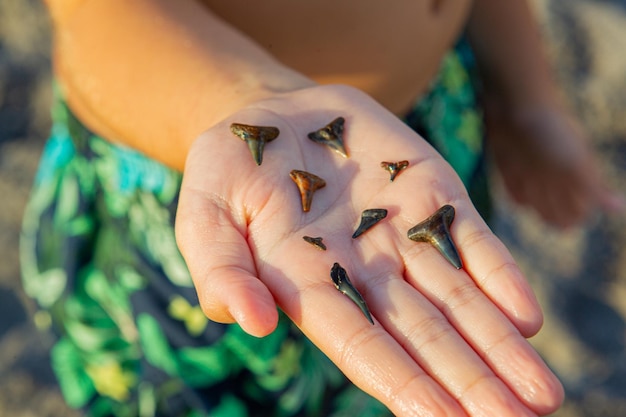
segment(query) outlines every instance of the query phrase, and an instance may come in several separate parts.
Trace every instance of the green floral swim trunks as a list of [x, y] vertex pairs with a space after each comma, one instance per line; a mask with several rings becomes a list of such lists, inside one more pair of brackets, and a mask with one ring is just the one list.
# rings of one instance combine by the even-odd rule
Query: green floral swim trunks
[[[89, 131], [72, 113], [57, 93], [51, 135], [44, 150], [23, 224], [21, 255], [24, 289], [40, 308], [35, 318], [40, 328], [52, 328], [58, 338], [51, 352], [52, 365], [65, 399], [71, 407], [83, 409], [88, 416], [192, 416], [233, 417], [256, 416], [390, 416], [385, 407], [350, 383], [328, 358], [315, 347], [286, 317], [281, 316], [277, 330], [265, 338], [249, 337], [237, 324], [225, 325], [209, 321], [202, 312], [186, 266], [176, 246], [173, 227], [182, 175], [131, 149], [113, 144]], [[456, 51], [445, 58], [437, 80], [406, 117], [406, 122], [432, 143], [453, 166], [479, 203], [485, 198], [482, 164], [482, 121], [467, 66], [472, 56]]]

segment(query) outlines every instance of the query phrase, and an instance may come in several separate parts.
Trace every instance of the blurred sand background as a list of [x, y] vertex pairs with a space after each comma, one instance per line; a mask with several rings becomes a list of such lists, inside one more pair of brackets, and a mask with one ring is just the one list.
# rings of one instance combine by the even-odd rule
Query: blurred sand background
[[[562, 233], [549, 229], [530, 213], [512, 206], [502, 197], [494, 229], [510, 248], [533, 284], [546, 313], [545, 327], [533, 342], [565, 384], [567, 397], [564, 407], [555, 415], [559, 417], [626, 417], [626, 219], [599, 216], [587, 227]], [[49, 23], [40, 0], [0, 0], [0, 412], [1, 416], [73, 416], [79, 414], [67, 409], [61, 400], [47, 361], [47, 350], [51, 344], [51, 338], [37, 332], [33, 322], [33, 305], [23, 294], [19, 280], [18, 244], [21, 216], [49, 125], [50, 78]], [[626, 194], [626, 0], [534, 0], [558, 79], [562, 84], [573, 109], [588, 128], [610, 183]]]

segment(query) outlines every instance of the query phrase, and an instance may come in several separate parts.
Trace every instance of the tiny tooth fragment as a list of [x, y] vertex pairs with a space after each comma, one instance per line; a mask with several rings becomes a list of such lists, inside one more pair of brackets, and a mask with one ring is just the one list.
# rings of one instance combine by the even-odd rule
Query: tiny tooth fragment
[[343, 134], [345, 119], [342, 117], [338, 117], [324, 127], [308, 134], [308, 138], [317, 143], [324, 144], [347, 159], [348, 155], [343, 142]]
[[396, 177], [400, 172], [408, 167], [409, 163], [406, 159], [398, 162], [387, 162], [385, 161], [381, 162], [381, 167], [389, 172], [390, 176], [390, 181], [393, 182]]
[[356, 289], [350, 281], [348, 276], [346, 270], [337, 263], [335, 263], [331, 269], [330, 275], [334, 285], [337, 289], [353, 301], [361, 310], [371, 324], [375, 325], [370, 312], [361, 294]]
[[323, 242], [323, 238], [321, 237], [317, 237], [303, 236], [303, 239], [307, 242], [319, 249], [325, 251], [327, 248], [325, 244]]
[[255, 126], [237, 123], [232, 123], [230, 127], [231, 132], [247, 143], [249, 149], [257, 165], [261, 165], [262, 163], [265, 144], [272, 141], [278, 137], [279, 133], [279, 128], [268, 126]]
[[386, 217], [388, 213], [386, 209], [367, 209], [362, 212], [360, 224], [351, 237], [354, 239], [358, 237], [364, 233], [372, 227], [377, 223]]
[[407, 234], [410, 239], [419, 242], [427, 242], [434, 246], [456, 269], [462, 269], [463, 265], [457, 249], [452, 239], [449, 229], [455, 217], [455, 210], [453, 206], [449, 205], [444, 205], [432, 215], [409, 230]]
[[302, 210], [306, 212], [310, 211], [313, 195], [318, 189], [325, 187], [326, 183], [322, 178], [308, 172], [299, 170], [292, 170], [290, 173], [290, 177], [298, 187], [301, 196]]

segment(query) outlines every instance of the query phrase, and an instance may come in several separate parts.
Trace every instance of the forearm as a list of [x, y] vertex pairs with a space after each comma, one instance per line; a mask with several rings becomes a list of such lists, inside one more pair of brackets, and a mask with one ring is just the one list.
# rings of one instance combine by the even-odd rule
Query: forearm
[[468, 27], [470, 41], [474, 49], [487, 94], [502, 101], [505, 105], [511, 107], [551, 103], [556, 99], [557, 94], [549, 65], [545, 56], [539, 31], [528, 3], [524, 0], [475, 0]]
[[[177, 169], [182, 169], [190, 143], [203, 131], [230, 114], [252, 102], [280, 91], [288, 91], [312, 84], [310, 80], [284, 67], [254, 43], [224, 23], [195, 1], [140, 0], [128, 1], [93, 0], [78, 1], [48, 0], [55, 25], [55, 70], [71, 107], [91, 129], [111, 139], [131, 146]], [[63, 4], [78, 3], [71, 10], [63, 8]]]

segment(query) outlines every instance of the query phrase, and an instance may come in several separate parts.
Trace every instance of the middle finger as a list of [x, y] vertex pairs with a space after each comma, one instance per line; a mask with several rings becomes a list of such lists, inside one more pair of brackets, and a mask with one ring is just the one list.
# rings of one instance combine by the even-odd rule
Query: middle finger
[[472, 415], [524, 416], [533, 415], [469, 345], [437, 307], [401, 278], [384, 274], [379, 277], [372, 277], [367, 281], [371, 284], [367, 287], [368, 301], [373, 309], [378, 312], [377, 318], [381, 323], [428, 374], [436, 380]]
[[[495, 374], [499, 376], [524, 403], [537, 411], [542, 412], [543, 396], [553, 392], [545, 376], [551, 374], [543, 361], [519, 331], [476, 285], [463, 269], [457, 271], [433, 250], [416, 247], [405, 254], [406, 269], [405, 278], [416, 290], [427, 297], [437, 308]], [[427, 276], [421, 271], [429, 271]]]

